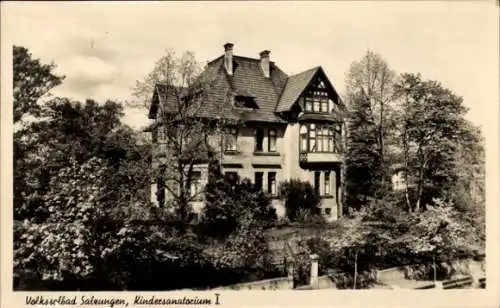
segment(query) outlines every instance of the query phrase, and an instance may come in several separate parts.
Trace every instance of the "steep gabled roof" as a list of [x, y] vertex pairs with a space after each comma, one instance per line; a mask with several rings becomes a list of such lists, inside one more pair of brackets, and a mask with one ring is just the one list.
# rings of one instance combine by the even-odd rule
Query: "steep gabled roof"
[[286, 83], [285, 87], [278, 103], [276, 107], [276, 112], [281, 112], [288, 111], [297, 100], [311, 81], [321, 67], [316, 67], [303, 72], [289, 77]]
[[285, 87], [278, 103], [276, 107], [276, 112], [282, 112], [289, 111], [303, 93], [309, 84], [317, 78], [317, 76], [321, 76], [325, 84], [327, 90], [339, 106], [341, 110], [346, 109], [340, 97], [328, 78], [320, 65], [313, 68], [289, 77], [287, 80]]
[[[243, 121], [255, 121], [277, 123], [285, 123], [286, 121], [280, 117], [279, 113], [290, 110], [307, 87], [312, 82], [319, 76], [324, 80], [328, 91], [332, 94], [334, 100], [343, 108], [343, 103], [320, 66], [308, 70], [290, 77], [279, 68], [274, 62], [270, 62], [270, 78], [265, 77], [260, 64], [260, 59], [251, 58], [233, 55], [233, 73], [228, 75], [224, 66], [224, 54], [208, 63], [205, 69], [200, 76], [200, 83], [208, 83], [206, 99], [196, 112], [199, 117], [237, 119]], [[158, 104], [165, 106], [165, 111], [174, 113], [179, 103], [177, 93], [184, 95], [185, 89], [171, 89], [167, 86], [159, 84], [155, 88], [149, 114], [149, 118], [155, 118], [158, 111]], [[237, 96], [251, 97], [259, 108], [253, 109], [246, 109], [233, 106], [231, 99], [232, 95]]]
[[272, 61], [270, 64], [270, 72], [271, 78], [266, 78], [263, 73], [260, 64], [261, 60], [238, 56], [233, 56], [233, 74], [227, 76], [233, 90], [236, 95], [242, 95], [252, 97], [259, 108], [255, 111], [263, 117], [263, 120], [274, 122], [283, 122], [274, 112], [276, 104], [279, 99], [280, 92], [286, 78], [286, 74], [281, 71]]

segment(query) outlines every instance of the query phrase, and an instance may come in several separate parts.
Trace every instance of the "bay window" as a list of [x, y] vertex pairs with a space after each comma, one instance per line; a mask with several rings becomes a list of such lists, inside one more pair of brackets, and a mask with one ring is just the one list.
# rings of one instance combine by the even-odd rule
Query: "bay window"
[[340, 153], [342, 150], [341, 144], [342, 139], [340, 125], [332, 126], [333, 125], [301, 124], [299, 135], [300, 135], [300, 152], [319, 152]]

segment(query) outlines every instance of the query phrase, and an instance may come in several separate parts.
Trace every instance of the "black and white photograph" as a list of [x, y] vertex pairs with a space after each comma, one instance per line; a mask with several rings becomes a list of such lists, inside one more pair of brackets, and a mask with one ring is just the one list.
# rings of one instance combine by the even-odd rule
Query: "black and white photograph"
[[[488, 195], [498, 189], [498, 161], [487, 168], [487, 160], [498, 160], [498, 118], [498, 7], [497, 1], [304, 1], [98, 2], [6, 2], [2, 2], [2, 241], [8, 237], [7, 251], [12, 251], [6, 274], [9, 292], [30, 292], [22, 302], [29, 306], [46, 304], [48, 299], [36, 292], [115, 292], [208, 291], [206, 299], [199, 296], [181, 304], [216, 305], [226, 291], [290, 290], [302, 295], [319, 289], [331, 295], [350, 290], [412, 290], [426, 292], [456, 289], [489, 289], [498, 272], [489, 276], [491, 241], [487, 215], [499, 213], [486, 210]], [[123, 302], [79, 295], [75, 305], [129, 305]], [[67, 293], [53, 302], [60, 305], [72, 300], [76, 293]], [[151, 293], [129, 304], [150, 304]], [[4, 69], [12, 70], [6, 81]]]

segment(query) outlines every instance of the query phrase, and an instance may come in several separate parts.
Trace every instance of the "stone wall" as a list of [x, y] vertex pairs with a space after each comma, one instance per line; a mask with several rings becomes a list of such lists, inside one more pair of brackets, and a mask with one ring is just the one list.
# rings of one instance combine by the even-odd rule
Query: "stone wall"
[[270, 279], [258, 281], [238, 284], [220, 287], [214, 290], [288, 290], [293, 289], [293, 280], [288, 277], [282, 277], [278, 278]]

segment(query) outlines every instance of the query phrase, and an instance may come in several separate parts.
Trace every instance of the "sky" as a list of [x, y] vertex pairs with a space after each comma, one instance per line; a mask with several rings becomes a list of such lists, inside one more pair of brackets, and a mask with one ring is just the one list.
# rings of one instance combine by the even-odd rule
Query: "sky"
[[[223, 43], [230, 42], [234, 44], [234, 54], [257, 58], [260, 51], [267, 49], [271, 51], [271, 59], [290, 76], [320, 64], [338, 91], [343, 94], [345, 75], [351, 63], [360, 59], [369, 49], [380, 54], [397, 73], [407, 72], [422, 73], [424, 78], [439, 80], [445, 86], [464, 98], [465, 105], [470, 109], [467, 118], [479, 125], [484, 124], [486, 111], [498, 112], [499, 63], [498, 56], [498, 8], [493, 1], [389, 1], [255, 2], [206, 2], [156, 2], [138, 3], [132, 2], [32, 3], [12, 2], [2, 3], [2, 11], [9, 42], [29, 48], [35, 58], [41, 58], [43, 62], [54, 62], [57, 66], [56, 72], [67, 76], [63, 84], [53, 90], [54, 94], [80, 100], [91, 98], [103, 102], [107, 99], [130, 100], [133, 86], [153, 68], [155, 62], [170, 48], [180, 54], [185, 51], [193, 51], [198, 61], [205, 63], [223, 54]], [[127, 109], [124, 121], [131, 126], [138, 128], [148, 123], [146, 111]]]

